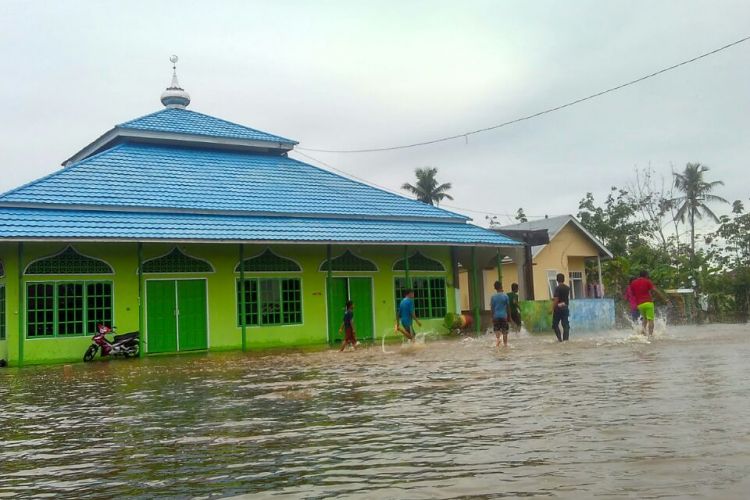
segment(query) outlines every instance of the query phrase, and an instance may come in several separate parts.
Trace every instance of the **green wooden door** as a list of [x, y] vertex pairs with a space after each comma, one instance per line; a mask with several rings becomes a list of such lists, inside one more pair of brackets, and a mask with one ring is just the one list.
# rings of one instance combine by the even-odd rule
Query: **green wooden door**
[[178, 280], [177, 285], [177, 301], [178, 307], [177, 324], [179, 351], [207, 349], [206, 281], [202, 280]]
[[348, 297], [348, 286], [346, 278], [333, 278], [331, 281], [331, 286], [328, 291], [329, 305], [329, 312], [328, 316], [329, 328], [329, 342], [339, 342], [343, 340], [343, 333], [339, 334], [339, 329], [343, 321], [343, 316], [345, 309], [345, 303]]
[[147, 299], [146, 303], [147, 313], [147, 353], [173, 352], [177, 350], [177, 318], [176, 314], [177, 308], [175, 288], [175, 281], [165, 280], [147, 280], [146, 285]]
[[372, 278], [349, 278], [349, 299], [354, 302], [354, 322], [355, 330], [358, 341], [373, 339], [374, 328], [373, 323], [373, 309], [372, 282]]

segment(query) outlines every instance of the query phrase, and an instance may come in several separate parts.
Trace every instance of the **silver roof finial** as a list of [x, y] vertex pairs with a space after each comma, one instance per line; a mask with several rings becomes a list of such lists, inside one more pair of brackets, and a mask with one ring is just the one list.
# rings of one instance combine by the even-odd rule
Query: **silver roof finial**
[[161, 101], [164, 106], [168, 108], [177, 108], [184, 109], [190, 102], [190, 95], [180, 87], [177, 77], [176, 70], [176, 64], [179, 59], [177, 55], [172, 55], [169, 59], [173, 66], [173, 72], [171, 84], [161, 95]]

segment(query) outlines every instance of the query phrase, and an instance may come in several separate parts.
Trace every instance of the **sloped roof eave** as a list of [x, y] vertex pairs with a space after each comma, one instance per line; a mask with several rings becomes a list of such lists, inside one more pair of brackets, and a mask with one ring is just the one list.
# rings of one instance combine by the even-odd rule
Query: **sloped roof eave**
[[122, 140], [146, 141], [168, 145], [183, 145], [191, 147], [214, 147], [239, 151], [256, 152], [276, 151], [281, 154], [292, 151], [297, 142], [276, 142], [251, 139], [224, 138], [207, 135], [154, 131], [134, 129], [123, 129], [118, 126], [107, 132], [63, 162], [63, 167], [76, 163], [105, 150]]
[[517, 247], [521, 243], [483, 228], [460, 222], [389, 221], [245, 216], [190, 214], [141, 213], [15, 208], [0, 207], [0, 240], [11, 241], [45, 240], [132, 241], [261, 242], [323, 244], [376, 244], [393, 245], [397, 244], [500, 247]]

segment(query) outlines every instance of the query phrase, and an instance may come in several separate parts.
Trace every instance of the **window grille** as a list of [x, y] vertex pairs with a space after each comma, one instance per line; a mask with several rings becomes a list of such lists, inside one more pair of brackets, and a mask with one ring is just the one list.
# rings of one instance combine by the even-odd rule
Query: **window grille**
[[[331, 262], [332, 271], [369, 272], [373, 272], [377, 271], [377, 267], [374, 262], [357, 256], [347, 250], [341, 255], [332, 259]], [[328, 260], [325, 260], [319, 269], [322, 271], [328, 271]]]
[[108, 282], [101, 282], [97, 283], [88, 283], [86, 286], [87, 314], [87, 332], [95, 332], [98, 324], [104, 324], [108, 326], [112, 326], [112, 284]]
[[245, 312], [244, 325], [251, 326], [302, 324], [302, 305], [301, 280], [296, 278], [290, 279], [265, 279], [251, 278], [243, 281], [237, 280], [237, 312], [238, 326], [243, 324], [241, 302], [245, 301]]
[[83, 335], [95, 334], [97, 323], [112, 324], [113, 299], [111, 282], [47, 282], [43, 283], [27, 283], [26, 289], [27, 319], [27, 338]]
[[581, 298], [585, 297], [583, 282], [583, 272], [579, 271], [569, 271], [570, 286], [572, 295], [571, 299]]
[[163, 256], [148, 260], [143, 263], [143, 273], [204, 273], [213, 272], [212, 266], [206, 261], [189, 256], [183, 253], [180, 249], [175, 247], [169, 254]]
[[[412, 283], [411, 287], [414, 292], [414, 299], [415, 313], [418, 318], [444, 318], [447, 312], [447, 304], [446, 281], [444, 277], [416, 277], [411, 279]], [[402, 277], [395, 278], [396, 309], [403, 298], [406, 288], [406, 279]]]
[[47, 275], [70, 274], [113, 274], [113, 270], [108, 264], [101, 260], [82, 255], [70, 246], [62, 252], [53, 256], [40, 259], [33, 262], [27, 267], [25, 274], [30, 275]]
[[[267, 249], [260, 255], [253, 257], [244, 260], [244, 272], [301, 272], [300, 266], [292, 260], [279, 256]], [[235, 272], [240, 272], [240, 265], [238, 264], [235, 269]]]
[[4, 340], [6, 337], [6, 311], [5, 290], [5, 286], [0, 284], [0, 340]]
[[[444, 272], [445, 270], [443, 264], [436, 260], [429, 258], [418, 252], [417, 252], [408, 258], [409, 268], [410, 271], [435, 271]], [[405, 263], [405, 259], [400, 259], [394, 264], [393, 269], [395, 271], [406, 271]]]

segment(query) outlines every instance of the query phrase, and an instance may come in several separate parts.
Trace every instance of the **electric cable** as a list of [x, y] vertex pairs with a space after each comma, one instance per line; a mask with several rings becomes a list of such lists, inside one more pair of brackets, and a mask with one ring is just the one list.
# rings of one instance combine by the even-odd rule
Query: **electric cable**
[[468, 140], [469, 136], [498, 129], [513, 124], [528, 120], [547, 114], [552, 113], [630, 86], [707, 57], [750, 40], [750, 35], [731, 43], [689, 59], [611, 88], [547, 109], [498, 124], [455, 135], [403, 145], [383, 147], [377, 147], [362, 149], [331, 149], [296, 147], [295, 150], [302, 150], [311, 152], [328, 153], [368, 153], [398, 150], [424, 146], [462, 138]]
[[[295, 148], [292, 152], [300, 155], [306, 158], [322, 165], [329, 169], [345, 176], [348, 178], [355, 180], [398, 196], [404, 196], [404, 194], [382, 185], [373, 182], [340, 169], [326, 162], [302, 152]], [[508, 218], [515, 217], [516, 214], [482, 211], [468, 208], [445, 204], [441, 204], [440, 207], [446, 208], [484, 215], [495, 216], [500, 216]], [[526, 215], [531, 219], [538, 219], [545, 218], [547, 215]]]

